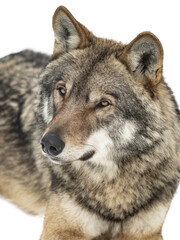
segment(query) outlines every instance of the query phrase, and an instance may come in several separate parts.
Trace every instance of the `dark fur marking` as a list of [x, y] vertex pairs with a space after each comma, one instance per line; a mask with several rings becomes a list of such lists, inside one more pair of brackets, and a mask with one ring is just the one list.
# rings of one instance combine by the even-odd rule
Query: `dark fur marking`
[[148, 67], [151, 63], [151, 58], [152, 52], [148, 52], [144, 53], [141, 57], [139, 64], [141, 68], [141, 73], [143, 73], [144, 75], [145, 71], [149, 68]]
[[64, 37], [67, 41], [69, 37], [70, 36], [70, 32], [69, 32], [68, 28], [64, 27]]

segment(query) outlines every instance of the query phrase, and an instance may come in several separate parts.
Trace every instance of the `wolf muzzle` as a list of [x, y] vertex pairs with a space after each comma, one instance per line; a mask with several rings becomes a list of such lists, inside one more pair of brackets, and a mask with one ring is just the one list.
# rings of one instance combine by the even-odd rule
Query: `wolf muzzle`
[[45, 152], [47, 154], [52, 157], [56, 156], [61, 153], [65, 146], [65, 144], [58, 136], [53, 133], [48, 133], [44, 135], [40, 142], [42, 147], [43, 152]]

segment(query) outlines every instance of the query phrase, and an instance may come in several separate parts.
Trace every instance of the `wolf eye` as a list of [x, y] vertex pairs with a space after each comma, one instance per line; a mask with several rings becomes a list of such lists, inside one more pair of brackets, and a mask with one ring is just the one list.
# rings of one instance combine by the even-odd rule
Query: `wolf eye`
[[108, 100], [101, 100], [101, 102], [99, 102], [96, 106], [96, 108], [104, 108], [110, 105], [112, 105], [110, 101]]
[[57, 87], [59, 88], [57, 89], [59, 93], [60, 96], [64, 98], [64, 97], [66, 93], [66, 88], [62, 86], [59, 86], [61, 87]]

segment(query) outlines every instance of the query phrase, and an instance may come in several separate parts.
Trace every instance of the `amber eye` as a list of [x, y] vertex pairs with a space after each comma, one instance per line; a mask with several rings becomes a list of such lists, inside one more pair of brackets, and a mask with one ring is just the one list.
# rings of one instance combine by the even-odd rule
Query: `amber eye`
[[104, 100], [106, 99], [102, 100], [96, 105], [96, 108], [104, 108], [110, 105], [112, 105], [110, 101], [108, 100]]
[[57, 88], [58, 91], [60, 96], [64, 98], [66, 94], [66, 88], [62, 86], [61, 86]]

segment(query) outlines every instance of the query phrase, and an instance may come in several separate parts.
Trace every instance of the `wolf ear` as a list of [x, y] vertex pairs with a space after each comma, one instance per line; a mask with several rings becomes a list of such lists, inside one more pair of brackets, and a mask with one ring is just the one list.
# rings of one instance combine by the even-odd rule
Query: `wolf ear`
[[81, 49], [87, 47], [89, 43], [89, 39], [92, 34], [81, 24], [78, 22], [66, 8], [62, 6], [61, 6], [56, 9], [56, 10], [53, 16], [53, 28], [55, 37], [54, 50], [54, 55], [55, 57], [62, 53], [70, 51], [74, 49], [81, 48]]
[[126, 46], [123, 52], [120, 56], [120, 60], [127, 65], [131, 72], [134, 74], [135, 78], [145, 77], [149, 80], [150, 80], [152, 86], [156, 85], [160, 82], [162, 78], [163, 56], [163, 49], [161, 44], [158, 38], [153, 34], [149, 32], [144, 32], [140, 34], [131, 42]]

